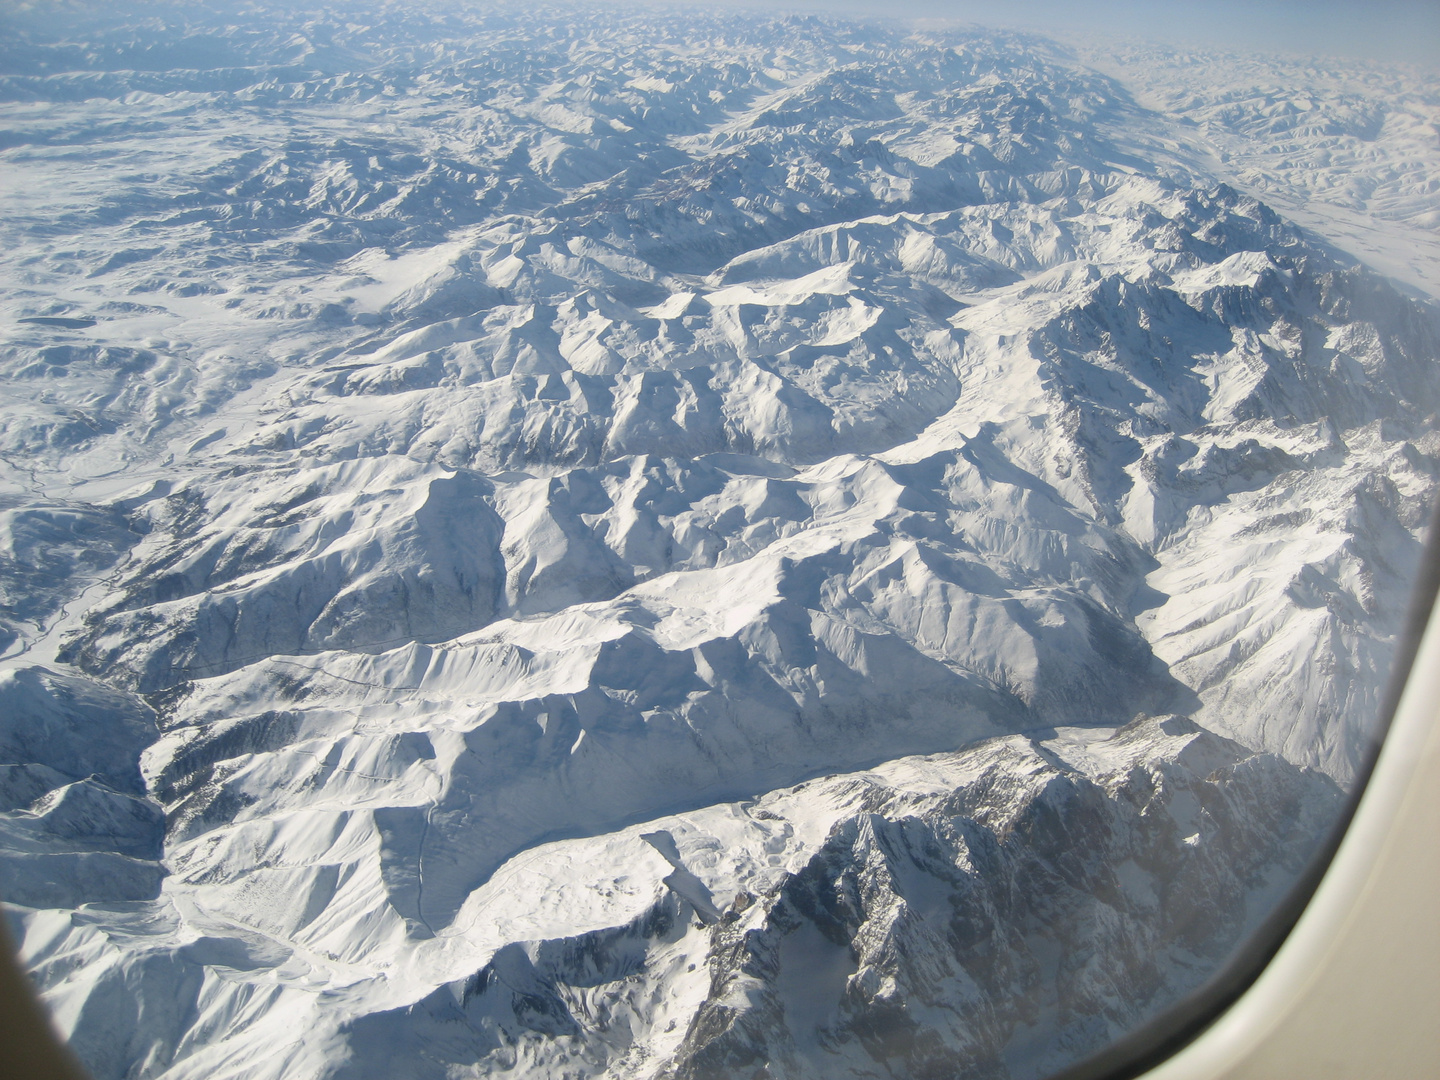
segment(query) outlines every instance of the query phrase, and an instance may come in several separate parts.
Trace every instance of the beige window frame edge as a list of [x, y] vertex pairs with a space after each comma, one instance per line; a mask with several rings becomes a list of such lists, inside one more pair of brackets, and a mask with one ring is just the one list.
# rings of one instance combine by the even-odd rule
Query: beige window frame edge
[[1144, 1080], [1323, 1080], [1440, 1078], [1440, 607], [1432, 611], [1391, 726], [1353, 818], [1314, 895], [1278, 951], [1251, 986], [1195, 1040], [1144, 1075]]

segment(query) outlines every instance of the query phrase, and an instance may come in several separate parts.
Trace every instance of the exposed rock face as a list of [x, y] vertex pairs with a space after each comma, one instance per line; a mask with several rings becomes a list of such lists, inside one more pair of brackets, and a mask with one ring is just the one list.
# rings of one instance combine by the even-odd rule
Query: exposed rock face
[[[509, 944], [473, 975], [404, 1008], [356, 1019], [342, 1033], [353, 1056], [326, 1073], [337, 1077], [450, 1076], [456, 1071], [679, 1077], [976, 1076], [1039, 1077], [1122, 1034], [1202, 980], [1291, 876], [1335, 812], [1340, 791], [1326, 778], [1205, 732], [1181, 717], [1136, 720], [1107, 741], [1038, 742], [1011, 736], [948, 754], [896, 760], [875, 771], [817, 780], [743, 805], [712, 808], [671, 821], [678, 859], [718, 885], [713, 900], [695, 900], [677, 880], [627, 924], [570, 938]], [[736, 831], [754, 838], [747, 848], [782, 854], [784, 869], [750, 862], [733, 847]]]
[[1364, 755], [1440, 463], [1437, 306], [1365, 268], [1244, 190], [1198, 171], [1203, 135], [1037, 40], [975, 33], [908, 32], [819, 20], [506, 13], [199, 14], [52, 29], [20, 22], [0, 95], [7, 126], [0, 268], [12, 329], [0, 352], [0, 888], [62, 1030], [101, 1080], [349, 1076], [1038, 1077], [1105, 1043], [1199, 983], [1298, 870]]

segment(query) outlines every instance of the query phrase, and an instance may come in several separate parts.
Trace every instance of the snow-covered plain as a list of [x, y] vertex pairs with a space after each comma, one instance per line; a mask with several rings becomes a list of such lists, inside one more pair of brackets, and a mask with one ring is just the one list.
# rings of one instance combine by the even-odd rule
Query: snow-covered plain
[[61, 1030], [99, 1078], [1041, 1076], [1103, 1045], [1202, 982], [1297, 872], [1363, 759], [1440, 464], [1440, 312], [1433, 299], [1440, 207], [1435, 88], [1418, 75], [1366, 65], [1074, 49], [1011, 34], [770, 17], [400, 6], [301, 13], [255, 6], [208, 16], [195, 7], [11, 21], [0, 39], [0, 895]]

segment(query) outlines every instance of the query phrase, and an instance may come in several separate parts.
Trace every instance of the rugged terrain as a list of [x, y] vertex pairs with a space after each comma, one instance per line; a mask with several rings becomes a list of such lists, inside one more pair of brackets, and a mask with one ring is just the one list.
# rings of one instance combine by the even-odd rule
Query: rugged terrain
[[[1282, 125], [1296, 145], [1281, 164], [1241, 89], [1205, 101], [1205, 58], [1116, 52], [1102, 75], [1060, 45], [987, 31], [596, 9], [238, 9], [222, 18], [158, 7], [54, 24], [14, 15], [0, 52], [0, 281], [0, 894], [58, 1024], [98, 1077], [1037, 1077], [1106, 1043], [1204, 980], [1299, 870], [1365, 756], [1440, 461], [1440, 310], [1425, 289], [1440, 218], [1440, 167], [1416, 137], [1437, 97], [1423, 77], [1269, 59], [1318, 115]], [[1342, 207], [1316, 161], [1358, 141], [1400, 179]]]

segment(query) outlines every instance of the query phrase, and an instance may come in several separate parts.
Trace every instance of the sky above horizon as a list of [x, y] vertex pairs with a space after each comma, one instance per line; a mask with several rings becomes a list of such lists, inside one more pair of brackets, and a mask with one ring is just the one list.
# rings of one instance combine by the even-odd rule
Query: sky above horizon
[[[811, 12], [872, 18], [941, 20], [1019, 29], [1064, 38], [1108, 36], [1152, 41], [1205, 50], [1347, 56], [1400, 61], [1440, 70], [1440, 0], [598, 0], [616, 6], [686, 7], [766, 13]], [[112, 18], [167, 9], [223, 9], [251, 6], [242, 0], [12, 0], [0, 22], [17, 18], [33, 26], [70, 20], [88, 14]], [[262, 0], [258, 6], [279, 6], [301, 11], [356, 6], [358, 0]], [[485, 9], [496, 5], [487, 0], [420, 0], [412, 6]], [[390, 6], [381, 0], [359, 5], [371, 8]]]
[[[1440, 67], [1440, 0], [1069, 0], [779, 0], [765, 10], [787, 9], [882, 17], [956, 20], [1066, 36], [1093, 33], [1139, 38], [1199, 48], [1367, 57]], [[721, 6], [757, 8], [756, 0], [720, 0]], [[712, 8], [716, 0], [704, 0]]]

